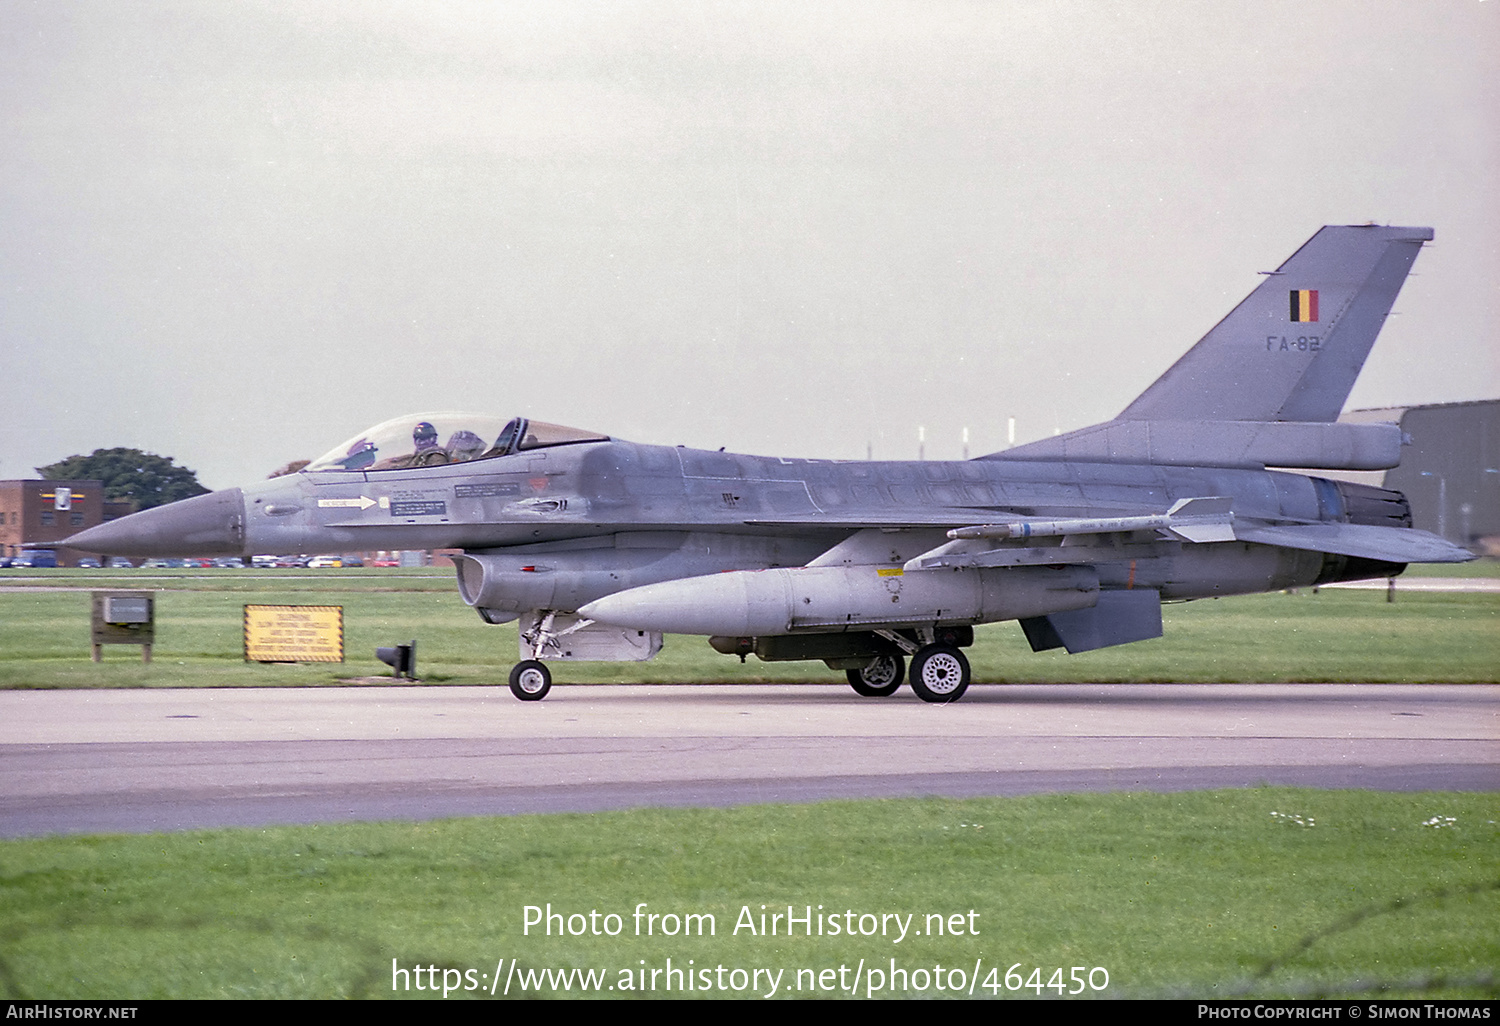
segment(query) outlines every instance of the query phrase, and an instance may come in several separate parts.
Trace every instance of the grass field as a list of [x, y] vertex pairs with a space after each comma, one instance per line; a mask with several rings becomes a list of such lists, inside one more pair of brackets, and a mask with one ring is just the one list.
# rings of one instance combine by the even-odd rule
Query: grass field
[[[777, 969], [775, 997], [910, 996], [1054, 997], [1082, 985], [1085, 997], [1194, 996], [1494, 997], [1500, 994], [1500, 808], [1494, 794], [1390, 794], [1259, 789], [1181, 794], [1080, 794], [1007, 799], [878, 801], [194, 832], [175, 835], [53, 838], [0, 842], [0, 998], [302, 997], [486, 998], [498, 974], [517, 996], [580, 995], [591, 977], [606, 998], [654, 981], [662, 998], [667, 965], [708, 973], [708, 995], [764, 996]], [[500, 684], [516, 653], [515, 628], [483, 626], [440, 572], [331, 570], [113, 575], [62, 572], [0, 593], [0, 687], [325, 685], [384, 672], [373, 647], [417, 638], [420, 677], [433, 684]], [[1167, 606], [1165, 638], [1081, 656], [1031, 653], [1014, 624], [983, 627], [971, 653], [977, 681], [1495, 681], [1500, 673], [1500, 595], [1400, 593], [1324, 589]], [[347, 663], [261, 666], [240, 658], [241, 607], [248, 601], [344, 605]], [[744, 664], [712, 652], [700, 638], [673, 637], [654, 663], [557, 665], [561, 681], [786, 681], [839, 679], [819, 664]], [[88, 661], [88, 588], [159, 587], [156, 661], [143, 667], [134, 648], [107, 649], [102, 665]], [[919, 930], [936, 915], [959, 935], [766, 937], [733, 928], [745, 913], [758, 925], [761, 908], [835, 915], [859, 928], [893, 912]], [[565, 913], [617, 915], [618, 936], [526, 934], [526, 907]], [[642, 901], [648, 914], [714, 916], [714, 936], [635, 936], [632, 913]]]
[[[447, 571], [369, 570], [302, 571], [164, 571], [106, 574], [74, 570], [22, 577], [11, 571], [0, 572], [0, 608], [0, 688], [325, 685], [390, 673], [374, 656], [375, 647], [418, 640], [418, 677], [431, 684], [499, 685], [518, 656], [515, 625], [487, 626], [458, 599]], [[1167, 605], [1164, 638], [1071, 657], [1058, 651], [1034, 655], [1014, 622], [980, 627], [970, 655], [976, 683], [1181, 681], [1492, 682], [1500, 678], [1500, 594], [1398, 592], [1397, 602], [1386, 603], [1384, 592], [1323, 589]], [[553, 667], [558, 682], [615, 683], [793, 682], [841, 679], [819, 663], [746, 663], [713, 652], [702, 638], [670, 637], [658, 659], [645, 663], [569, 663]], [[335, 604], [345, 606], [346, 660], [343, 664], [261, 665], [242, 661], [241, 612], [246, 603]], [[137, 647], [106, 647], [102, 665], [88, 661], [89, 588], [128, 587], [162, 589], [157, 596], [157, 641], [151, 666], [142, 666]]]
[[[744, 972], [715, 981], [730, 996], [764, 996], [781, 969], [777, 997], [847, 996], [863, 959], [858, 996], [1056, 996], [1075, 965], [1109, 984], [1085, 996], [1495, 996], [1500, 965], [1500, 869], [1494, 795], [1323, 792], [1271, 788], [1169, 795], [1061, 795], [1012, 799], [873, 801], [15, 841], [0, 844], [0, 994], [10, 998], [487, 997], [498, 962], [512, 998], [564, 991], [529, 974], [544, 970], [594, 970], [604, 997], [638, 971], [692, 966]], [[761, 906], [801, 917], [809, 909], [825, 935], [760, 934]], [[713, 936], [685, 935], [669, 917], [637, 936], [633, 912], [714, 917]], [[409, 972], [437, 967], [419, 992]], [[560, 916], [547, 937], [542, 925], [548, 904]]]
[[1458, 564], [1415, 564], [1409, 567], [1401, 577], [1485, 578], [1500, 578], [1500, 558], [1480, 558], [1469, 562]]

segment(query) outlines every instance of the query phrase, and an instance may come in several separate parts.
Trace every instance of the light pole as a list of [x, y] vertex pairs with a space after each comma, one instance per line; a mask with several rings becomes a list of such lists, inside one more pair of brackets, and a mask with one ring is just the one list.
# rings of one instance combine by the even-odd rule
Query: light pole
[[1446, 481], [1443, 475], [1426, 471], [1420, 472], [1420, 476], [1436, 478], [1439, 490], [1438, 503], [1439, 507], [1438, 514], [1438, 534], [1448, 541], [1447, 526]]

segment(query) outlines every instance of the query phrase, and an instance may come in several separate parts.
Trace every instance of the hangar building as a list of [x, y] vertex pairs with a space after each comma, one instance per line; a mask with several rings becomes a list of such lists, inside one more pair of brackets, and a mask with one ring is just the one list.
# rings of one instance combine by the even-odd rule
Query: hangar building
[[1360, 479], [1404, 492], [1411, 503], [1415, 526], [1483, 554], [1500, 555], [1500, 400], [1481, 401], [1352, 411], [1339, 418], [1347, 422], [1397, 422], [1410, 441], [1402, 450], [1401, 465], [1382, 474], [1360, 475]]

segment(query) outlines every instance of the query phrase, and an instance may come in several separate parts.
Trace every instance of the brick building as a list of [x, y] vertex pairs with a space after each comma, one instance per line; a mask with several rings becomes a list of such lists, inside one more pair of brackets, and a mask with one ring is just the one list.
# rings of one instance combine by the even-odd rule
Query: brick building
[[[22, 554], [21, 543], [49, 543], [58, 542], [88, 527], [95, 526], [124, 512], [118, 503], [104, 504], [101, 482], [93, 480], [48, 481], [44, 480], [0, 480], [0, 556], [16, 556]], [[58, 547], [57, 552], [59, 565], [75, 565], [79, 557], [86, 554]]]

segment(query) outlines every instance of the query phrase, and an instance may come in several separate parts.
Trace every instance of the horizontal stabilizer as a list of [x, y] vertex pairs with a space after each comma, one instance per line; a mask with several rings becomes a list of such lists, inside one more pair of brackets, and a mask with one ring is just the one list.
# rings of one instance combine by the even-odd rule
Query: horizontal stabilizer
[[1100, 591], [1097, 604], [1089, 608], [1023, 619], [1019, 622], [1034, 652], [1063, 647], [1072, 654], [1163, 636], [1159, 593], [1154, 590]]
[[1418, 529], [1354, 524], [1261, 525], [1241, 522], [1235, 525], [1235, 535], [1241, 541], [1303, 550], [1324, 552], [1392, 563], [1448, 563], [1465, 562], [1476, 558], [1474, 554], [1435, 535]]

